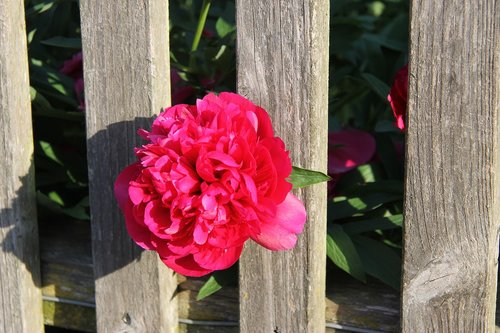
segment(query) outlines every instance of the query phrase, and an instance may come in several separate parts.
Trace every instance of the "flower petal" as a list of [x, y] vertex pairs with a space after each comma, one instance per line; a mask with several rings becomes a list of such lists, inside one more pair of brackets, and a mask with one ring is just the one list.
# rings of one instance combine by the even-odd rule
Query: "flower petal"
[[222, 270], [231, 267], [239, 258], [242, 252], [243, 246], [232, 247], [225, 249], [218, 248], [211, 246], [206, 246], [205, 249], [193, 255], [194, 260], [202, 267], [206, 269], [218, 270]]
[[164, 258], [160, 258], [165, 265], [172, 269], [176, 272], [183, 275], [193, 277], [198, 277], [203, 276], [212, 272], [214, 270], [203, 268], [193, 259], [193, 255], [189, 255], [187, 256], [178, 258], [172, 257]]
[[144, 249], [152, 250], [156, 247], [151, 242], [151, 234], [147, 227], [142, 223], [137, 221], [133, 213], [133, 204], [129, 198], [128, 191], [129, 182], [137, 177], [140, 172], [140, 163], [135, 163], [125, 168], [119, 175], [115, 183], [114, 188], [115, 196], [122, 211], [125, 217], [126, 227], [129, 234], [134, 241], [135, 242]]
[[346, 172], [353, 169], [359, 165], [366, 163], [372, 158], [375, 152], [376, 148], [375, 140], [371, 134], [363, 131], [353, 129], [329, 133], [329, 145], [331, 145], [328, 153], [329, 155], [328, 174], [337, 174]]
[[260, 224], [260, 234], [251, 236], [254, 241], [270, 250], [287, 250], [292, 248], [295, 246], [297, 239], [296, 235], [302, 232], [306, 218], [306, 212], [303, 203], [296, 197], [293, 194], [289, 193], [281, 204], [277, 205], [276, 215], [271, 219], [264, 221]]

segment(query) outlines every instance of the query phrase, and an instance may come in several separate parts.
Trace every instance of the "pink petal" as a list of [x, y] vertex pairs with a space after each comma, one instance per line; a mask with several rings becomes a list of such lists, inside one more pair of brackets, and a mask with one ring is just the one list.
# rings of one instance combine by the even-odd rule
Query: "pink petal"
[[160, 200], [153, 200], [148, 203], [144, 211], [144, 223], [149, 229], [155, 235], [160, 238], [167, 239], [171, 238], [170, 234], [174, 233], [178, 230], [171, 230], [172, 221], [170, 219], [170, 210], [163, 206]]
[[242, 252], [243, 246], [231, 247], [232, 248], [223, 249], [210, 246], [206, 246], [205, 249], [193, 255], [194, 260], [202, 267], [206, 269], [217, 270], [222, 270], [231, 267], [239, 258]]
[[[250, 111], [254, 113], [257, 119], [257, 124], [258, 126], [257, 133], [260, 138], [274, 137], [274, 132], [272, 126], [271, 120], [267, 112], [261, 107], [257, 106], [247, 99], [240, 95], [233, 93], [226, 92], [222, 92], [219, 96], [222, 100], [239, 105], [242, 110], [246, 111]], [[250, 120], [251, 124], [255, 126], [254, 120]]]
[[221, 152], [215, 151], [209, 151], [206, 156], [211, 159], [218, 161], [225, 165], [229, 167], [238, 167], [241, 165], [235, 161], [234, 160], [231, 156]]
[[171, 268], [176, 272], [183, 275], [193, 277], [198, 277], [203, 276], [214, 271], [212, 270], [201, 267], [198, 263], [194, 261], [192, 254], [187, 256], [178, 258], [172, 257], [161, 258], [164, 264]]
[[342, 131], [329, 133], [329, 157], [328, 174], [337, 174], [346, 172], [354, 168], [359, 165], [367, 163], [374, 155], [376, 148], [376, 144], [374, 138], [369, 133], [358, 130], [346, 130]]
[[291, 191], [292, 187], [290, 183], [286, 181], [292, 170], [292, 166], [290, 158], [288, 153], [285, 149], [284, 142], [280, 138], [277, 137], [273, 138], [268, 138], [261, 141], [261, 144], [265, 146], [268, 150], [274, 164], [276, 172], [276, 187], [274, 192], [272, 196], [275, 203], [279, 204], [286, 198], [287, 194]]
[[193, 234], [193, 238], [195, 242], [196, 243], [202, 245], [206, 243], [208, 237], [209, 229], [207, 225], [203, 221], [199, 221], [201, 222], [196, 223]]
[[408, 64], [400, 69], [396, 74], [392, 87], [387, 98], [391, 106], [394, 115], [396, 119], [396, 125], [401, 131], [405, 131], [405, 120], [407, 108], [408, 92]]
[[151, 234], [147, 227], [142, 223], [136, 220], [133, 213], [133, 204], [128, 195], [128, 187], [131, 180], [135, 179], [140, 172], [140, 163], [135, 163], [125, 168], [119, 175], [115, 183], [114, 188], [115, 196], [118, 202], [120, 208], [125, 216], [126, 227], [129, 234], [136, 243], [144, 249], [152, 250], [156, 247], [151, 242]]
[[253, 234], [252, 239], [266, 248], [272, 250], [287, 250], [292, 248], [295, 246], [297, 239], [296, 235], [302, 232], [306, 219], [306, 212], [303, 203], [296, 197], [293, 194], [289, 193], [281, 204], [277, 205], [276, 215], [272, 219], [264, 221], [260, 224], [260, 234], [254, 235]]

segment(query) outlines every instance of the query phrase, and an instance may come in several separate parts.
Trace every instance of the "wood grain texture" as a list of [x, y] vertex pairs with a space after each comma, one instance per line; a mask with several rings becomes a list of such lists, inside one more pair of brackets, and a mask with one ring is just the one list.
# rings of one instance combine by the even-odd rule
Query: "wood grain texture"
[[96, 321], [95, 308], [82, 306], [60, 302], [44, 300], [43, 303], [43, 312], [45, 325], [74, 330], [81, 332], [87, 332], [91, 333], [96, 332]]
[[24, 2], [20, 0], [0, 1], [0, 154], [1, 158], [0, 169], [0, 332], [22, 332], [30, 333], [43, 332], [43, 322], [40, 284], [38, 238], [36, 215], [36, 204], [34, 184], [33, 143], [28, 69], [27, 46], [24, 13]]
[[126, 231], [123, 218], [114, 199], [113, 184], [119, 172], [127, 165], [135, 161], [133, 149], [141, 144], [136, 132], [138, 128], [146, 128], [151, 125], [151, 116], [159, 113], [162, 107], [168, 106], [169, 98], [168, 0], [119, 1], [81, 0], [81, 12], [87, 127], [91, 214], [92, 218], [92, 238], [96, 284], [97, 328], [101, 332], [175, 332], [177, 325], [177, 307], [173, 295], [176, 285], [173, 273], [162, 264], [155, 253], [142, 251], [131, 240]]
[[[272, 119], [276, 134], [283, 139], [295, 166], [327, 172], [327, 108], [329, 12], [329, 0], [267, 0], [241, 1], [237, 3], [237, 50], [238, 92], [268, 110]], [[319, 332], [325, 330], [324, 308], [325, 304], [326, 212], [326, 183], [295, 192], [305, 204], [308, 215], [306, 226], [295, 249], [287, 252], [273, 253], [248, 241], [240, 261], [240, 318], [241, 332]]]
[[[94, 285], [92, 277], [92, 255], [90, 247], [90, 227], [86, 222], [66, 221], [59, 223], [53, 221], [41, 226], [41, 238], [42, 288], [44, 299], [44, 316], [46, 324], [85, 331], [95, 331]], [[358, 282], [338, 280], [332, 283], [333, 287], [326, 290], [326, 325], [387, 332], [399, 332], [399, 294], [380, 284], [362, 284]], [[203, 279], [187, 279], [178, 275], [179, 286], [177, 290], [179, 326], [179, 332], [202, 332], [224, 330], [231, 332], [238, 332], [239, 309], [238, 305], [239, 301], [238, 288], [225, 285], [220, 291], [201, 301], [195, 300], [198, 292], [204, 283]], [[207, 325], [199, 321], [214, 322], [219, 325]], [[232, 325], [225, 328], [219, 322]], [[193, 320], [196, 324], [184, 324]], [[326, 332], [334, 332], [331, 328]], [[58, 299], [62, 302], [54, 301]]]
[[499, 106], [499, 57], [500, 0], [454, 0], [444, 1], [423, 0], [412, 2], [411, 16], [410, 75], [406, 170], [405, 229], [402, 318], [402, 332], [494, 332], [495, 295], [498, 251], [498, 230], [500, 223]]

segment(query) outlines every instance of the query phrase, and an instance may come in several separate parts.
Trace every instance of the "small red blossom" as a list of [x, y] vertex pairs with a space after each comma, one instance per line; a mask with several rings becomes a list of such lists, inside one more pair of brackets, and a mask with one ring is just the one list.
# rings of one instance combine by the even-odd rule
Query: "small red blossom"
[[401, 130], [405, 130], [405, 122], [407, 106], [408, 92], [408, 65], [404, 65], [397, 73], [392, 87], [387, 98], [390, 104], [396, 119], [396, 123], [397, 127]]
[[295, 247], [298, 234], [302, 232], [306, 217], [305, 209], [301, 201], [290, 193], [292, 186], [287, 180], [292, 170], [291, 162], [282, 140], [274, 135], [270, 119], [266, 111], [239, 95], [231, 93], [222, 93], [218, 96], [210, 93], [194, 105], [175, 105], [165, 110], [154, 120], [151, 131], [139, 130], [139, 134], [148, 142], [135, 150], [138, 161], [124, 169], [117, 178], [115, 185], [115, 195], [125, 218], [128, 231], [133, 240], [143, 248], [156, 251], [166, 265], [181, 274], [189, 276], [200, 276], [232, 266], [239, 258], [245, 242], [250, 239], [271, 250], [286, 250]]

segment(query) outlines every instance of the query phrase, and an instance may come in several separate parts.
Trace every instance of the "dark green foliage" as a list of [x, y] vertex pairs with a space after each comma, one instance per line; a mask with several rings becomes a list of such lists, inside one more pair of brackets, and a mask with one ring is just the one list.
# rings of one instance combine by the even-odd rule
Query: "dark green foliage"
[[[365, 281], [372, 276], [396, 288], [399, 284], [400, 266], [403, 184], [403, 154], [397, 148], [404, 145], [404, 135], [396, 128], [386, 97], [396, 71], [407, 62], [408, 16], [408, 0], [336, 0], [331, 2], [330, 75], [329, 98], [330, 130], [357, 128], [370, 132], [375, 136], [377, 147], [376, 155], [369, 164], [362, 165], [342, 176], [335, 186], [334, 197], [329, 199], [328, 233], [327, 237], [328, 257], [342, 269], [361, 281]], [[26, 9], [35, 147], [36, 183], [40, 218], [45, 219], [88, 219], [88, 202], [85, 125], [83, 112], [75, 94], [74, 79], [59, 72], [64, 62], [81, 49], [78, 1], [64, 0], [27, 0]], [[173, 87], [173, 97], [178, 87], [191, 87], [183, 102], [189, 103], [211, 91], [234, 91], [236, 78], [235, 57], [236, 28], [234, 0], [223, 1], [212, 0], [203, 34], [196, 50], [192, 51], [202, 3], [194, 0], [170, 0], [170, 33], [171, 65], [180, 79]], [[200, 292], [200, 299], [216, 291], [227, 281], [236, 279], [235, 274], [229, 272], [231, 278], [216, 273]]]
[[[341, 177], [334, 189], [335, 195], [329, 204], [328, 221], [328, 256], [341, 268], [360, 280], [364, 281], [364, 274], [369, 275], [397, 289], [400, 281], [403, 184], [404, 135], [395, 127], [392, 112], [386, 99], [395, 74], [407, 61], [408, 29], [408, 18], [409, 6], [407, 0], [336, 0], [331, 2], [332, 7], [331, 24], [330, 71], [329, 105], [330, 111], [330, 129], [337, 130], [344, 128], [358, 128], [372, 133], [376, 139], [377, 151], [371, 163], [360, 166]], [[330, 243], [337, 238], [338, 247], [331, 247]], [[344, 256], [345, 264], [337, 258]]]
[[59, 72], [65, 62], [81, 49], [78, 1], [49, 0], [41, 1], [25, 1], [29, 59], [33, 122], [35, 146], [35, 164], [38, 210], [39, 217], [43, 220], [60, 219], [73, 219], [88, 220], [88, 200], [85, 125], [84, 113], [79, 109], [74, 87], [74, 79]]

